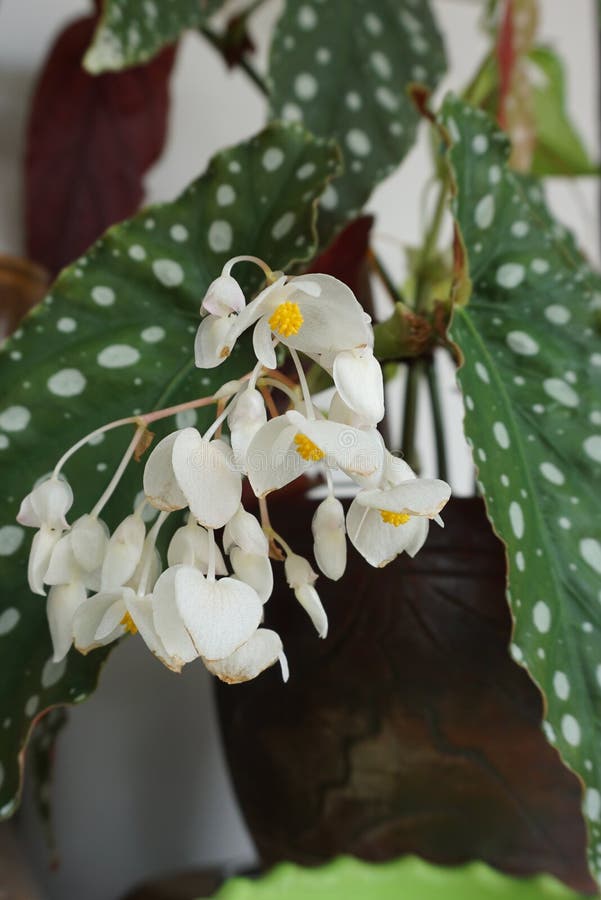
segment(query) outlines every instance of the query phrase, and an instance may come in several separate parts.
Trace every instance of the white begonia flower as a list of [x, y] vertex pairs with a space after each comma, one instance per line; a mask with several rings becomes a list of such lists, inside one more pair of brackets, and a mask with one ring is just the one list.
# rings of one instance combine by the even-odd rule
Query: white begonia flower
[[361, 429], [368, 430], [373, 427], [373, 423], [368, 419], [364, 419], [353, 410], [345, 404], [338, 392], [334, 390], [330, 403], [328, 414], [328, 420], [351, 426], [351, 427]]
[[22, 501], [16, 520], [22, 525], [39, 529], [33, 540], [28, 563], [28, 582], [31, 591], [42, 596], [46, 593], [44, 589], [45, 576], [53, 550], [64, 529], [68, 527], [66, 515], [73, 502], [73, 494], [70, 486], [66, 481], [51, 477], [40, 483]]
[[320, 503], [313, 517], [312, 524], [312, 530], [314, 541], [313, 547], [315, 559], [322, 573], [332, 580], [339, 580], [345, 572], [347, 559], [347, 551], [344, 507], [338, 499], [330, 495]]
[[228, 656], [249, 639], [259, 625], [263, 615], [262, 603], [255, 590], [244, 582], [228, 577], [215, 581], [205, 578], [200, 571], [188, 566], [178, 566], [175, 571], [173, 586], [176, 605], [186, 629], [198, 653], [207, 660], [218, 660]]
[[384, 391], [382, 371], [379, 362], [374, 358], [372, 347], [365, 347], [360, 349], [346, 350], [337, 354], [333, 366], [333, 376], [337, 391], [345, 405], [367, 423], [375, 426], [384, 416]]
[[46, 574], [54, 547], [60, 539], [62, 532], [43, 525], [34, 536], [28, 560], [28, 583], [31, 592], [45, 597], [44, 583]]
[[377, 490], [361, 490], [350, 506], [347, 516], [347, 533], [352, 543], [370, 564], [382, 568], [403, 551], [414, 557], [426, 540], [430, 519], [438, 519], [438, 514], [450, 497], [450, 487], [446, 482], [436, 479], [418, 479], [408, 464], [387, 452], [382, 485]]
[[248, 552], [237, 546], [232, 546], [230, 550], [230, 560], [235, 576], [239, 579], [252, 587], [256, 592], [263, 604], [267, 602], [273, 591], [274, 582], [271, 561], [267, 555]]
[[227, 421], [231, 438], [231, 445], [237, 465], [244, 470], [246, 456], [249, 445], [255, 435], [267, 421], [267, 413], [265, 407], [265, 402], [260, 392], [256, 389], [246, 388], [239, 395], [227, 417]]
[[134, 513], [125, 518], [115, 530], [108, 543], [101, 570], [101, 589], [103, 593], [109, 592], [121, 587], [132, 577], [137, 567], [143, 552], [146, 533], [144, 522], [139, 514]]
[[[180, 565], [187, 565], [197, 567], [203, 574], [207, 573], [209, 561], [209, 537], [206, 529], [195, 522], [194, 518], [190, 514], [187, 524], [179, 528], [174, 534], [170, 542], [167, 553], [167, 559], [169, 567]], [[227, 575], [227, 569], [219, 547], [215, 547], [215, 568], [216, 574], [222, 576]]]
[[52, 477], [40, 483], [22, 501], [16, 520], [22, 525], [37, 528], [44, 526], [51, 529], [61, 531], [68, 527], [66, 514], [73, 504], [73, 493], [69, 484], [64, 480]]
[[313, 570], [307, 559], [294, 553], [290, 553], [286, 556], [285, 565], [285, 574], [288, 585], [293, 590], [298, 601], [308, 614], [320, 638], [326, 638], [328, 631], [328, 621], [327, 616], [314, 585], [318, 576]]
[[186, 628], [177, 607], [175, 585], [177, 574], [184, 566], [176, 565], [163, 572], [154, 586], [152, 606], [152, 616], [154, 628], [170, 658], [176, 661], [180, 667], [198, 657], [198, 653]]
[[92, 573], [101, 567], [107, 550], [110, 537], [109, 529], [105, 522], [91, 515], [84, 515], [75, 522], [70, 533], [72, 550], [77, 563], [85, 572]]
[[153, 451], [147, 462], [144, 474], [144, 489], [148, 500], [155, 507], [167, 511], [189, 507], [192, 514], [199, 523], [210, 528], [221, 528], [235, 512], [240, 502], [242, 488], [240, 472], [236, 472], [231, 448], [221, 440], [205, 440], [195, 428], [184, 428], [163, 439]]
[[230, 274], [222, 274], [209, 285], [201, 306], [201, 312], [206, 312], [221, 317], [228, 316], [233, 313], [240, 313], [246, 305], [244, 294], [237, 281]]
[[[88, 588], [94, 588], [98, 582], [98, 564], [94, 571], [84, 569], [74, 550], [74, 530], [59, 539], [54, 547], [45, 576], [45, 581], [50, 587], [46, 608], [53, 648], [53, 660], [58, 663], [66, 656], [73, 641], [73, 619], [78, 608], [86, 600]], [[90, 559], [89, 553], [80, 553], [80, 558], [89, 565]], [[103, 535], [106, 535], [101, 525]]]
[[267, 556], [269, 552], [269, 540], [257, 518], [247, 511], [241, 505], [225, 527], [223, 535], [223, 545], [226, 553], [230, 552], [232, 545], [236, 545], [246, 552], [261, 555]]
[[169, 655], [155, 629], [153, 618], [153, 595], [140, 596], [130, 587], [123, 586], [118, 590], [96, 594], [83, 602], [76, 611], [73, 621], [73, 628], [75, 645], [81, 653], [86, 654], [94, 649], [111, 643], [128, 633], [133, 634], [139, 633], [151, 652], [165, 665], [172, 670], [177, 672], [181, 671], [182, 661]]
[[253, 679], [266, 669], [279, 661], [281, 667], [283, 682], [288, 681], [289, 674], [287, 661], [283, 649], [282, 641], [277, 633], [269, 629], [259, 628], [248, 641], [227, 657], [221, 660], [205, 662], [207, 669], [225, 683], [234, 684], [245, 682]]
[[51, 586], [47, 598], [46, 611], [53, 648], [53, 660], [56, 664], [65, 658], [73, 642], [73, 624], [77, 611], [86, 600], [87, 596], [86, 588], [80, 580], [72, 583]]
[[269, 368], [273, 367], [275, 359], [271, 339], [271, 334], [283, 344], [307, 354], [330, 372], [338, 352], [373, 345], [373, 335], [368, 318], [351, 290], [339, 280], [328, 275], [318, 274], [290, 278], [282, 276], [266, 288], [238, 314], [226, 318], [209, 316], [202, 321], [198, 330], [195, 347], [197, 367], [210, 369], [224, 360], [230, 353], [238, 337], [248, 328], [256, 324], [257, 333], [253, 341], [259, 360]]
[[173, 511], [184, 508], [188, 505], [187, 500], [177, 482], [172, 463], [173, 448], [176, 440], [187, 429], [181, 429], [166, 436], [155, 446], [147, 460], [144, 471], [143, 480], [144, 492], [149, 503], [155, 508], [166, 511]]
[[292, 482], [316, 462], [323, 461], [330, 467], [338, 467], [362, 487], [379, 483], [384, 457], [382, 438], [375, 429], [361, 430], [335, 422], [307, 418], [297, 411], [290, 411], [284, 415], [269, 421], [257, 434], [249, 446], [247, 457], [247, 468], [249, 480], [256, 495], [261, 497]]

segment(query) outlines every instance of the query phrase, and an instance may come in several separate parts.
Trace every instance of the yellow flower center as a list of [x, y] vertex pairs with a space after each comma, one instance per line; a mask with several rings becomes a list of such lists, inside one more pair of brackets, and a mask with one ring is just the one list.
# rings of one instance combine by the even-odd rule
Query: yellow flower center
[[120, 624], [124, 626], [127, 632], [131, 634], [137, 634], [138, 630], [129, 612], [126, 612], [121, 621]]
[[384, 523], [393, 525], [395, 527], [405, 524], [409, 521], [410, 515], [403, 513], [399, 513], [387, 510], [382, 509], [378, 510]]
[[305, 435], [301, 433], [297, 433], [294, 438], [294, 442], [298, 453], [302, 458], [308, 461], [319, 461], [325, 457], [325, 453], [313, 442]]
[[286, 338], [298, 333], [304, 321], [299, 306], [294, 302], [286, 301], [277, 307], [269, 320], [269, 325], [271, 330]]

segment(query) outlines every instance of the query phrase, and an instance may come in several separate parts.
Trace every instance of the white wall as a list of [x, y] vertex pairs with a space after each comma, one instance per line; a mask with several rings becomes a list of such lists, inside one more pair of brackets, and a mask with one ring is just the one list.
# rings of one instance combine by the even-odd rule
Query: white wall
[[[45, 895], [49, 900], [114, 900], [136, 881], [170, 871], [216, 862], [238, 865], [252, 859], [252, 848], [236, 808], [222, 762], [208, 678], [200, 666], [191, 667], [180, 678], [169, 674], [133, 639], [113, 652], [94, 699], [74, 710], [59, 743], [56, 770], [55, 811], [62, 865], [56, 874], [46, 871], [44, 853], [30, 804], [26, 803], [21, 833]], [[170, 199], [203, 170], [213, 152], [255, 132], [264, 121], [264, 103], [242, 73], [227, 73], [214, 51], [190, 34], [181, 47], [173, 89], [173, 108], [168, 149], [148, 179], [150, 200]], [[0, 0], [0, 252], [21, 252], [20, 198], [21, 153], [28, 98], [48, 43], [66, 21], [90, 7], [81, 0]], [[598, 156], [595, 0], [542, 0], [542, 38], [556, 46], [567, 61], [570, 74], [568, 97], [573, 116], [592, 154]], [[399, 241], [417, 242], [420, 192], [428, 174], [424, 135], [402, 168], [375, 192], [370, 208], [377, 214], [377, 247], [399, 277], [402, 271]], [[436, 7], [446, 37], [452, 70], [443, 87], [460, 88], [472, 71], [485, 45], [475, 26], [481, 3], [476, 0], [437, 0]], [[598, 261], [597, 190], [593, 181], [552, 184], [551, 201], [563, 220], [576, 230], [586, 251]], [[460, 494], [471, 490], [471, 466], [459, 427], [452, 429], [453, 484]], [[264, 55], [265, 36], [278, 8], [278, 0], [271, 0], [258, 22], [257, 39]], [[457, 419], [461, 404], [449, 368], [445, 367], [445, 403]], [[426, 471], [433, 466], [432, 452], [425, 452]]]

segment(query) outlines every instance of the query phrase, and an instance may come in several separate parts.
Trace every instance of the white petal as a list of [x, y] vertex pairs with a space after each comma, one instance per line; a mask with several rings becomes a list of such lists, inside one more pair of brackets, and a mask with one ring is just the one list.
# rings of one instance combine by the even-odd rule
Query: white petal
[[318, 593], [312, 584], [304, 584], [295, 589], [295, 595], [298, 601], [308, 614], [320, 638], [324, 639], [327, 635], [328, 631], [328, 622], [327, 615], [321, 602]]
[[[209, 539], [207, 530], [192, 520], [187, 525], [180, 528], [175, 532], [169, 546], [167, 555], [168, 565], [172, 567], [178, 565], [187, 565], [199, 568], [205, 575], [208, 569]], [[219, 547], [215, 546], [216, 562], [216, 575], [227, 575], [227, 569]]]
[[272, 419], [258, 431], [249, 446], [246, 459], [246, 463], [249, 480], [256, 496], [261, 497], [292, 482], [307, 470], [313, 463], [302, 458], [294, 446], [294, 438], [298, 429], [283, 416]]
[[150, 594], [162, 570], [162, 561], [159, 553], [155, 546], [152, 538], [147, 537], [145, 541], [142, 553], [135, 570], [130, 579], [127, 580], [126, 586], [131, 588], [136, 592], [141, 589], [140, 593]]
[[348, 286], [332, 276], [317, 274], [290, 279], [290, 284], [294, 289], [287, 298], [291, 302], [297, 303], [303, 317], [303, 323], [298, 333], [284, 339], [283, 343], [316, 357], [325, 368], [330, 371], [337, 353], [354, 348], [373, 345], [373, 333], [371, 327], [366, 323], [363, 309]]
[[371, 490], [361, 491], [357, 497], [357, 501], [360, 505], [372, 508], [407, 514], [414, 516], [426, 516], [433, 519], [447, 502], [451, 493], [450, 485], [440, 479], [412, 479], [385, 490]]
[[124, 519], [117, 528], [110, 539], [101, 570], [101, 583], [103, 592], [111, 591], [123, 585], [133, 576], [143, 551], [145, 536], [145, 526], [140, 516], [133, 514]]
[[242, 581], [251, 586], [257, 593], [262, 603], [266, 603], [273, 591], [273, 573], [271, 563], [267, 556], [247, 552], [235, 546], [231, 550], [230, 558], [235, 575]]
[[165, 665], [173, 671], [180, 672], [182, 667], [182, 661], [170, 657], [155, 629], [153, 617], [153, 598], [149, 595], [143, 597], [132, 594], [125, 597], [127, 610], [141, 637], [150, 651]]
[[181, 432], [174, 444], [172, 462], [178, 484], [185, 496], [194, 518], [207, 528], [220, 528], [234, 515], [240, 503], [242, 488], [240, 472], [235, 471], [230, 448], [221, 441], [215, 440], [210, 442], [202, 438], [196, 429], [188, 428]]
[[285, 417], [297, 427], [297, 432], [306, 435], [325, 455], [325, 462], [331, 466], [336, 466], [360, 485], [370, 484], [375, 480], [379, 484], [384, 461], [384, 446], [381, 437], [376, 429], [362, 430], [331, 421], [307, 419], [295, 411], [289, 411]]
[[47, 617], [53, 645], [53, 662], [59, 662], [67, 655], [73, 640], [73, 620], [77, 610], [86, 599], [86, 592], [84, 587], [79, 583], [67, 585], [55, 586], [50, 589], [47, 600]]
[[[75, 646], [81, 652], [86, 653], [95, 648], [110, 643], [125, 633], [125, 628], [120, 623], [127, 610], [123, 599], [125, 588], [116, 591], [99, 593], [83, 601], [77, 609], [73, 619], [73, 631]], [[108, 632], [100, 639], [96, 640], [96, 635], [105, 617], [111, 610], [115, 611], [113, 618], [117, 623], [112, 632]]]
[[246, 583], [230, 578], [226, 578], [213, 582], [207, 581], [198, 571], [188, 567], [180, 567], [175, 575], [175, 591], [177, 607], [195, 646], [200, 654], [207, 660], [223, 659], [248, 640], [261, 621], [263, 610], [260, 599], [255, 591]]
[[234, 684], [248, 681], [256, 677], [266, 669], [278, 661], [283, 651], [282, 641], [276, 632], [260, 627], [243, 645], [224, 659], [206, 662], [207, 669], [226, 683]]
[[337, 391], [334, 391], [328, 412], [328, 419], [332, 421], [358, 428], [371, 427], [372, 423], [364, 419], [347, 406], [342, 399]]
[[71, 530], [71, 546], [78, 565], [87, 572], [92, 572], [101, 566], [108, 546], [109, 536], [109, 531], [105, 522], [89, 515], [84, 515], [75, 522]]
[[382, 370], [379, 363], [375, 358], [370, 347], [360, 350], [341, 351], [334, 360], [333, 375], [336, 387], [344, 403], [362, 418], [374, 425], [384, 417], [384, 394]]
[[394, 486], [406, 481], [416, 479], [417, 476], [405, 460], [400, 457], [394, 455], [387, 450], [385, 452], [383, 480], [389, 486]]
[[81, 571], [75, 559], [73, 551], [71, 532], [62, 536], [53, 548], [49, 564], [44, 579], [46, 584], [52, 586], [69, 584], [83, 579], [80, 578]]
[[397, 526], [384, 522], [377, 510], [362, 506], [355, 499], [350, 506], [347, 516], [347, 532], [350, 540], [361, 555], [374, 567], [384, 567], [405, 549], [412, 557], [421, 548], [427, 536], [428, 530], [428, 519], [419, 516], [413, 517], [404, 524]]
[[178, 437], [189, 429], [181, 429], [170, 434], [159, 442], [150, 454], [145, 466], [143, 480], [144, 492], [149, 502], [156, 508], [167, 511], [181, 509], [187, 506], [187, 501], [177, 483], [173, 469], [172, 458], [174, 444]]
[[319, 504], [312, 521], [312, 531], [314, 539], [314, 555], [320, 570], [333, 581], [341, 578], [346, 568], [347, 554], [345, 520], [344, 508], [339, 500], [332, 496], [328, 496]]
[[267, 421], [267, 415], [265, 407], [265, 402], [260, 392], [254, 389], [245, 389], [239, 396], [227, 420], [231, 435], [231, 445], [238, 465], [245, 467], [244, 463], [249, 444], [257, 432]]
[[153, 593], [153, 621], [156, 634], [160, 639], [170, 659], [176, 665], [180, 666], [195, 659], [198, 654], [186, 629], [177, 607], [175, 589], [175, 579], [178, 572], [183, 567], [178, 566], [168, 569], [162, 574], [156, 583]]
[[313, 584], [317, 579], [318, 575], [313, 570], [307, 559], [295, 553], [289, 553], [286, 557], [284, 566], [286, 579], [289, 586], [294, 589], [302, 586], [306, 584]]
[[213, 368], [219, 366], [227, 357], [231, 351], [231, 346], [226, 343], [232, 329], [232, 323], [236, 320], [234, 316], [225, 318], [208, 315], [200, 324], [196, 334], [194, 347], [196, 368]]
[[115, 635], [119, 635], [126, 630], [123, 620], [127, 613], [126, 596], [134, 597], [134, 593], [132, 589], [128, 587], [123, 587], [118, 593], [119, 599], [107, 608], [97, 624], [96, 631], [94, 635], [94, 645], [101, 645], [110, 642], [115, 639]]
[[233, 313], [239, 313], [246, 305], [244, 294], [237, 281], [230, 275], [221, 275], [210, 284], [201, 305], [203, 310], [216, 316], [227, 316]]
[[21, 506], [17, 520], [22, 524], [36, 526], [44, 524], [51, 528], [60, 530], [69, 526], [65, 517], [73, 502], [73, 494], [70, 486], [66, 481], [53, 478], [50, 478], [40, 484], [26, 497]]
[[275, 349], [273, 345], [273, 340], [271, 328], [269, 324], [269, 320], [267, 316], [262, 316], [255, 326], [253, 333], [253, 349], [258, 360], [268, 369], [275, 369], [277, 366], [277, 361]]
[[46, 526], [42, 526], [33, 539], [28, 562], [28, 581], [30, 589], [33, 593], [45, 596], [45, 591], [43, 585], [53, 550], [62, 533], [60, 530], [51, 529]]
[[232, 545], [236, 545], [248, 553], [267, 555], [269, 551], [269, 541], [257, 518], [240, 506], [236, 513], [226, 526], [224, 530], [223, 541], [224, 548], [226, 553], [230, 552]]

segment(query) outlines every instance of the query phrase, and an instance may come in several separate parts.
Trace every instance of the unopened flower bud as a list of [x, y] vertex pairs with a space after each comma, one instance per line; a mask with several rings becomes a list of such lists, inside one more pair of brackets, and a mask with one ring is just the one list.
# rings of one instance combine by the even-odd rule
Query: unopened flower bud
[[233, 313], [240, 313], [246, 304], [244, 294], [237, 281], [230, 275], [221, 275], [210, 284], [201, 306], [201, 312], [207, 312], [220, 317], [225, 317]]
[[312, 531], [314, 539], [314, 555], [320, 570], [329, 578], [336, 581], [342, 577], [346, 568], [347, 554], [346, 540], [345, 517], [344, 509], [341, 502], [333, 496], [328, 496], [319, 505], [314, 515], [312, 523]]

